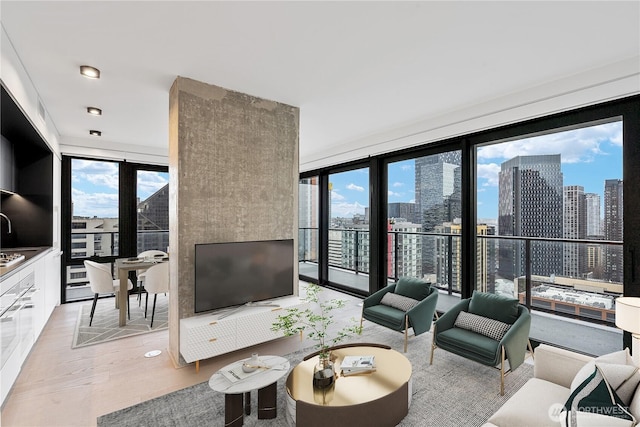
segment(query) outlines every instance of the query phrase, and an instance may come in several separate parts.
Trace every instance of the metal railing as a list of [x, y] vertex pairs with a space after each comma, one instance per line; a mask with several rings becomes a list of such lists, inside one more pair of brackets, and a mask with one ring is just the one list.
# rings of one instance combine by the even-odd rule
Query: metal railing
[[[477, 282], [473, 288], [482, 291], [506, 295], [517, 298], [529, 308], [594, 321], [614, 323], [615, 297], [622, 295], [622, 242], [616, 241], [488, 235], [477, 235], [476, 268]], [[390, 281], [403, 276], [419, 277], [429, 281], [436, 287], [450, 294], [458, 294], [461, 290], [461, 234], [447, 233], [388, 231], [387, 258], [387, 269]], [[329, 268], [349, 271], [355, 274], [368, 273], [368, 230], [331, 229], [329, 241]], [[305, 263], [317, 263], [318, 228], [300, 228], [299, 241], [299, 261]]]

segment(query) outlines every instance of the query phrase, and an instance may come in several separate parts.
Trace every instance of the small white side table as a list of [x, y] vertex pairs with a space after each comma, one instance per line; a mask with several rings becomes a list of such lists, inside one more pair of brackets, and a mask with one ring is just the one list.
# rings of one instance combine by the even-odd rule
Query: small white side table
[[269, 367], [268, 369], [261, 368], [247, 377], [232, 382], [222, 373], [236, 370], [241, 367], [243, 363], [250, 359], [243, 359], [227, 365], [212, 375], [209, 381], [209, 387], [215, 391], [225, 393], [225, 426], [232, 427], [238, 427], [243, 425], [243, 393], [244, 395], [244, 414], [249, 415], [251, 410], [250, 401], [250, 391], [258, 389], [258, 419], [274, 419], [277, 415], [277, 381], [289, 372], [290, 364], [288, 360], [280, 356], [266, 355], [259, 357], [259, 365]]

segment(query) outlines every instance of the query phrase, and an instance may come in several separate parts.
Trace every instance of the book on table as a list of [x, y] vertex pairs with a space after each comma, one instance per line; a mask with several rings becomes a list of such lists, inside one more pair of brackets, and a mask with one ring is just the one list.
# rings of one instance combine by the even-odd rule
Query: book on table
[[362, 373], [366, 373], [375, 371], [375, 357], [371, 355], [365, 355], [363, 356], [345, 356], [341, 363], [340, 367], [344, 376], [352, 375]]

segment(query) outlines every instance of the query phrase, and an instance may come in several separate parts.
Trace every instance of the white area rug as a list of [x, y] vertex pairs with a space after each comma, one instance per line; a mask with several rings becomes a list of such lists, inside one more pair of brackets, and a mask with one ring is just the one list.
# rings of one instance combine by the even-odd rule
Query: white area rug
[[117, 339], [156, 331], [168, 328], [168, 295], [158, 294], [154, 319], [153, 329], [150, 328], [151, 314], [153, 303], [153, 295], [149, 296], [147, 318], [145, 318], [144, 311], [146, 294], [142, 294], [142, 304], [138, 306], [137, 294], [130, 296], [130, 308], [131, 320], [127, 320], [127, 324], [122, 327], [118, 327], [119, 310], [115, 308], [115, 298], [104, 298], [98, 300], [92, 324], [89, 326], [91, 303], [85, 304], [80, 308], [73, 339], [72, 348], [76, 348], [111, 341]]
[[[499, 394], [499, 371], [441, 350], [436, 350], [433, 365], [429, 365], [430, 332], [410, 339], [407, 355], [412, 365], [412, 402], [407, 416], [399, 425], [405, 427], [419, 427], [432, 426], [445, 427], [480, 426], [514, 393], [533, 375], [533, 366], [527, 362], [505, 378], [505, 396]], [[117, 426], [191, 427], [202, 426], [224, 426], [224, 395], [210, 389], [207, 382], [199, 384], [99, 417], [97, 421], [98, 427]], [[258, 420], [256, 416], [257, 393], [252, 393], [252, 413], [244, 418], [244, 426], [269, 427], [278, 427], [286, 425], [285, 413], [286, 375], [278, 383], [277, 418], [270, 420]], [[352, 342], [371, 342], [387, 344], [402, 353], [404, 335], [366, 321], [363, 335], [348, 340]], [[296, 366], [306, 354], [312, 353], [314, 349], [303, 349], [287, 355], [292, 367]]]

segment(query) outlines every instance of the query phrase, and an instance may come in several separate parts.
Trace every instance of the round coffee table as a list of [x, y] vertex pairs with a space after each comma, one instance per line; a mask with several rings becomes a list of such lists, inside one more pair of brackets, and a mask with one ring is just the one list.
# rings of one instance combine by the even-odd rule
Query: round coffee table
[[396, 425], [406, 416], [411, 400], [411, 379], [412, 369], [409, 360], [403, 355], [395, 350], [363, 345], [334, 349], [331, 354], [336, 357], [335, 364], [337, 373], [343, 358], [348, 355], [375, 355], [376, 372], [347, 376], [338, 376], [333, 389], [323, 392], [313, 388], [312, 382], [313, 370], [318, 361], [318, 355], [302, 362], [292, 370], [286, 381], [287, 393], [287, 418], [290, 423], [306, 427], [325, 427], [329, 425], [371, 426], [376, 425]]
[[258, 389], [258, 419], [271, 419], [277, 417], [277, 391], [276, 382], [289, 371], [290, 365], [288, 360], [280, 356], [266, 355], [259, 357], [259, 365], [269, 368], [260, 368], [251, 373], [243, 373], [242, 364], [250, 359], [243, 359], [225, 366], [211, 376], [209, 383], [210, 388], [216, 391], [225, 393], [225, 426], [237, 427], [243, 425], [243, 393], [244, 395], [244, 413], [250, 415], [250, 391]]

